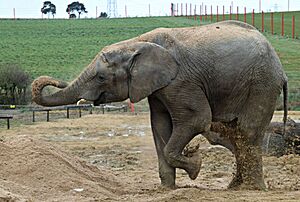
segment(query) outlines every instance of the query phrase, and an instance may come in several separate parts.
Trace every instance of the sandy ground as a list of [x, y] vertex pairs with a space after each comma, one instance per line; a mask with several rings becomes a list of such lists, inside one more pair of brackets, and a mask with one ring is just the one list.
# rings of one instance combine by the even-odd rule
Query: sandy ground
[[[175, 190], [164, 190], [159, 187], [160, 181], [158, 175], [157, 159], [149, 121], [149, 113], [136, 115], [128, 114], [111, 114], [87, 115], [80, 119], [61, 119], [47, 123], [42, 122], [0, 131], [0, 201], [300, 201], [300, 156], [288, 155], [277, 158], [268, 156], [264, 157], [264, 171], [265, 181], [268, 187], [269, 191], [230, 191], [226, 189], [235, 171], [235, 161], [232, 154], [225, 148], [218, 146], [211, 146], [205, 139], [200, 136], [201, 140], [202, 166], [199, 177], [195, 181], [190, 180], [185, 172], [177, 169], [177, 184], [179, 188]], [[281, 112], [274, 115], [274, 120], [282, 119]], [[290, 116], [299, 121], [300, 116], [296, 114]]]

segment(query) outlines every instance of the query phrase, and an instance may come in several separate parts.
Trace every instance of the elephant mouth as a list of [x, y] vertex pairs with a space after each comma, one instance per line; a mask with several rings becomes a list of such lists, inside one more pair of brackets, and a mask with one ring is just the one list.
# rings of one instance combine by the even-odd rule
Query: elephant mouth
[[100, 93], [100, 94], [97, 99], [92, 102], [94, 102], [94, 106], [99, 106], [100, 104], [104, 104], [106, 100], [105, 92], [104, 92]]

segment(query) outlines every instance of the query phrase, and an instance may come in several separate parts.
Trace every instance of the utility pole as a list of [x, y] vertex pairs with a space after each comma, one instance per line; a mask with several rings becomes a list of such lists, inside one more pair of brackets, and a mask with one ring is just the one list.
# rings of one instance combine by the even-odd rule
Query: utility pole
[[118, 17], [117, 8], [117, 0], [107, 0], [107, 6], [108, 16], [111, 17]]
[[288, 11], [290, 11], [290, 1], [288, 0]]
[[261, 5], [261, 0], [259, 0], [259, 11], [260, 13], [262, 8]]

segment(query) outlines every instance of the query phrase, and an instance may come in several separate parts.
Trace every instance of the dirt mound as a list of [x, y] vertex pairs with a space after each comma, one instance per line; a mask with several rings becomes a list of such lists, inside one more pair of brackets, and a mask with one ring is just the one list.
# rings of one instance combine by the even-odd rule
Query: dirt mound
[[4, 140], [0, 143], [0, 201], [8, 201], [55, 200], [77, 200], [108, 199], [113, 198], [116, 194], [120, 194], [120, 184], [116, 178], [106, 170], [100, 170], [93, 166], [88, 165], [83, 161], [54, 146], [49, 143], [26, 136], [17, 136]]

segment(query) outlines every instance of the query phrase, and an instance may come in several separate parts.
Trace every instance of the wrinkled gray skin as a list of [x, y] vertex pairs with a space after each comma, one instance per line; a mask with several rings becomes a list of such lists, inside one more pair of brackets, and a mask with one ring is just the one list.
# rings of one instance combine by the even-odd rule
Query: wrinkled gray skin
[[[202, 134], [213, 144], [220, 144], [231, 150], [236, 157], [237, 171], [229, 187], [235, 189], [266, 189], [263, 177], [261, 147], [264, 130], [271, 120], [276, 101], [282, 89], [284, 89], [286, 99], [287, 79], [277, 55], [264, 36], [251, 26], [238, 21], [227, 21], [200, 27], [167, 29], [159, 28], [135, 38], [105, 47], [79, 77], [70, 84], [55, 80], [49, 77], [40, 77], [32, 83], [33, 99], [37, 104], [48, 106], [64, 105], [74, 103], [81, 98], [92, 101], [97, 105], [103, 103], [122, 101], [128, 98], [134, 103], [148, 97], [151, 113], [151, 124], [159, 162], [159, 174], [163, 187], [175, 188], [175, 168], [185, 169], [191, 179], [196, 179], [200, 170], [201, 160], [197, 154], [186, 156], [182, 154], [184, 148], [196, 134]], [[42, 95], [42, 89], [48, 85], [52, 85], [63, 89], [51, 95]]]

